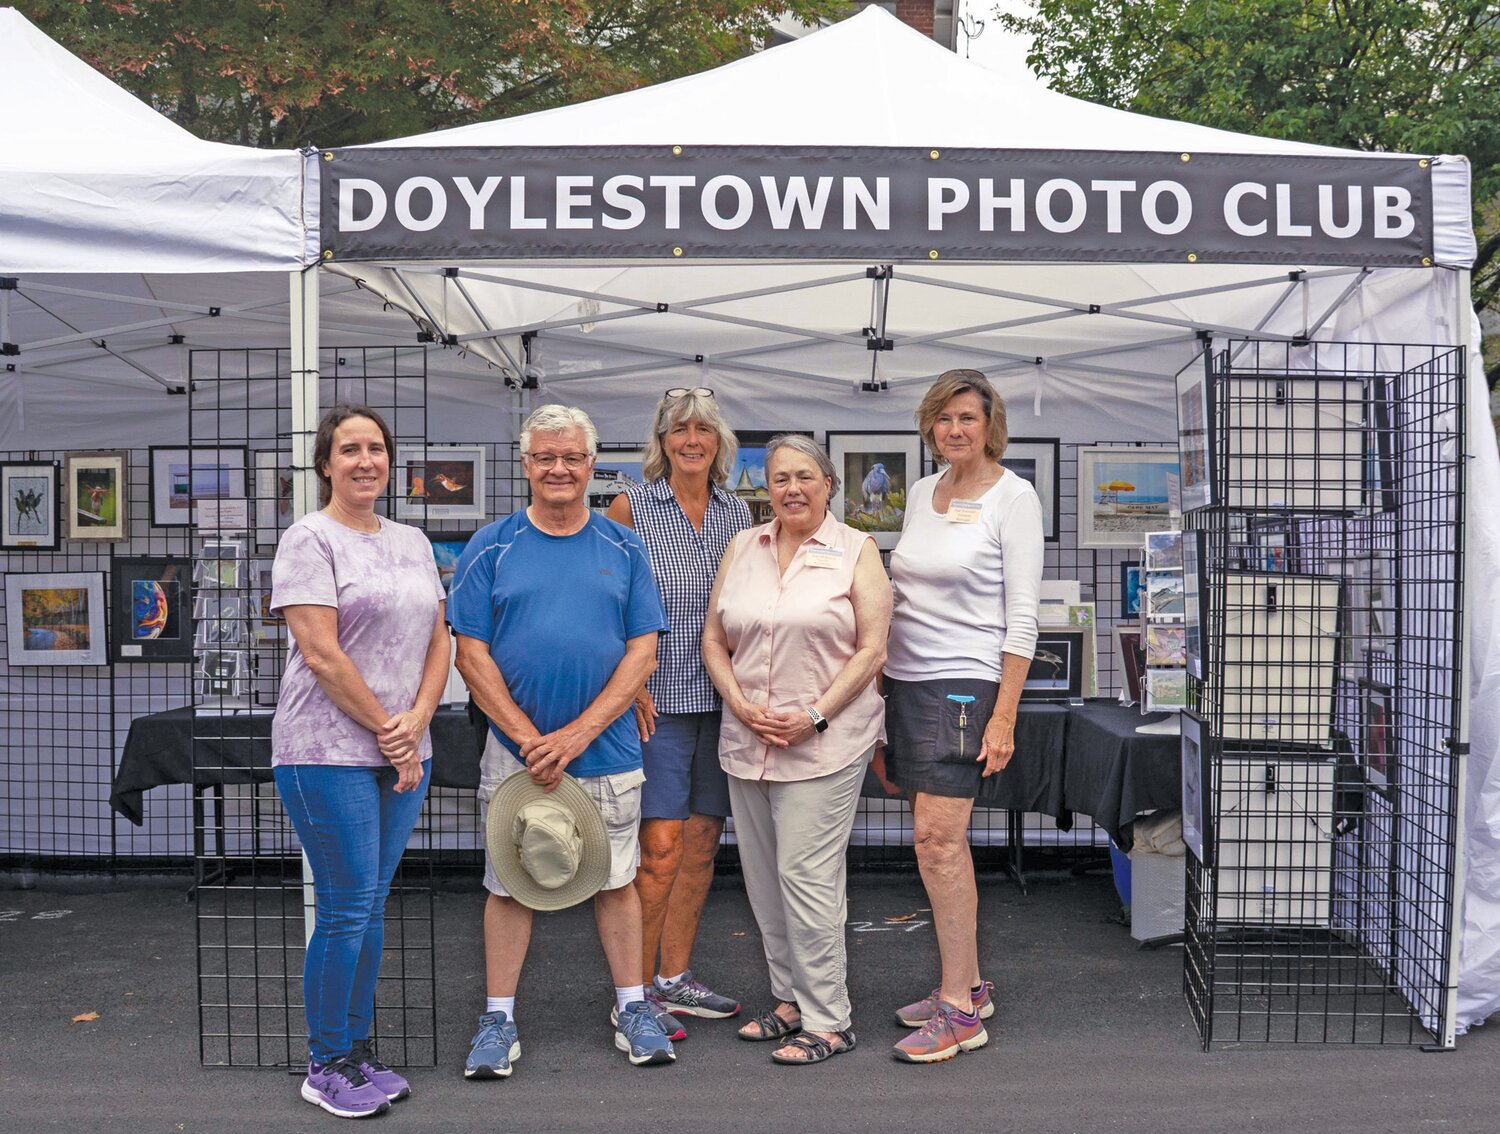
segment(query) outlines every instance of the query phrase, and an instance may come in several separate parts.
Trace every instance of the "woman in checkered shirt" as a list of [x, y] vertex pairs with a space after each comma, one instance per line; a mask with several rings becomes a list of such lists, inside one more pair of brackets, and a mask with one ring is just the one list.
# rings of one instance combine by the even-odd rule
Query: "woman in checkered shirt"
[[718, 758], [721, 701], [701, 662], [700, 642], [712, 582], [729, 541], [752, 523], [747, 503], [725, 488], [737, 451], [735, 435], [722, 418], [712, 389], [668, 389], [658, 404], [642, 467], [644, 484], [633, 485], [611, 503], [607, 516], [635, 530], [646, 545], [671, 628], [658, 639], [657, 669], [635, 702], [647, 779], [643, 788], [639, 867], [635, 882], [642, 906], [643, 976], [648, 998], [670, 1039], [686, 1036], [675, 1015], [722, 1019], [740, 1012], [739, 1002], [710, 990], [691, 973], [691, 954], [729, 804], [727, 780]]

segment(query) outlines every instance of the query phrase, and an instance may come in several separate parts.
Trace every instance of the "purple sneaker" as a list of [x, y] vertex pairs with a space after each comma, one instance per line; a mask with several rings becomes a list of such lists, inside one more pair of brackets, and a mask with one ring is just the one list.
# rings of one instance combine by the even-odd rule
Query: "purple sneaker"
[[301, 1087], [301, 1097], [307, 1102], [318, 1106], [336, 1116], [346, 1118], [363, 1118], [377, 1115], [390, 1109], [391, 1103], [358, 1066], [345, 1057], [323, 1066], [310, 1062], [308, 1073]]
[[393, 1103], [406, 1098], [411, 1094], [410, 1085], [406, 1079], [379, 1060], [370, 1041], [366, 1039], [352, 1043], [349, 1059], [356, 1064], [369, 1080]]

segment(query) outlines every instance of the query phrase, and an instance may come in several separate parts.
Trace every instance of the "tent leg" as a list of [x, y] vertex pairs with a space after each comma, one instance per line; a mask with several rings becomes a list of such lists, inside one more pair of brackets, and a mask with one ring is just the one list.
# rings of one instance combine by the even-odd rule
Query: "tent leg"
[[[1455, 801], [1452, 852], [1452, 887], [1448, 933], [1448, 960], [1437, 1050], [1450, 1050], [1456, 1047], [1456, 1020], [1464, 925], [1466, 833], [1468, 723], [1472, 610], [1461, 588], [1458, 598], [1466, 623], [1461, 629], [1458, 665], [1459, 697], [1456, 735], [1452, 742], [1458, 746], [1454, 792]], [[1465, 513], [1457, 533], [1458, 586], [1464, 589], [1468, 574], [1467, 551], [1470, 530], [1475, 520], [1475, 502], [1466, 488], [1467, 466], [1476, 445], [1488, 442], [1470, 436], [1475, 421], [1488, 425], [1488, 414], [1480, 411], [1485, 402], [1473, 402], [1465, 393], [1460, 401], [1458, 485]], [[1463, 353], [1467, 389], [1484, 392], [1483, 369], [1470, 365], [1479, 349], [1474, 334], [1475, 315], [1472, 307], [1470, 271], [1463, 269], [1453, 273], [1455, 338]]]
[[[313, 448], [319, 418], [320, 278], [317, 266], [290, 274], [290, 353], [289, 368], [294, 518], [300, 518], [317, 508], [317, 480], [313, 465]], [[304, 938], [309, 941], [315, 926], [316, 893], [305, 849], [302, 854]]]

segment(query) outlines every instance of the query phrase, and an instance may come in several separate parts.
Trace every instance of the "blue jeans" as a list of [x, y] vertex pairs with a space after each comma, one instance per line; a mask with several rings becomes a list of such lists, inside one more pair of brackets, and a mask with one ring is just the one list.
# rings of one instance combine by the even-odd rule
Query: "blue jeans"
[[412, 790], [396, 794], [397, 774], [392, 768], [281, 764], [272, 771], [281, 800], [307, 855], [316, 889], [316, 925], [306, 948], [303, 987], [311, 1060], [321, 1065], [348, 1054], [353, 1043], [369, 1038], [384, 935], [384, 907], [390, 884], [424, 800], [430, 777], [430, 760], [423, 763], [423, 781]]

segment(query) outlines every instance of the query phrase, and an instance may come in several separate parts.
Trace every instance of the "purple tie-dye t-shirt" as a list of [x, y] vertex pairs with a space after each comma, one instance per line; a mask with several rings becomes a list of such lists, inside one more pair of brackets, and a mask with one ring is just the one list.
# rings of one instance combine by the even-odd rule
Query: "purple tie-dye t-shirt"
[[[379, 702], [393, 714], [413, 706], [420, 684], [428, 646], [444, 596], [429, 540], [420, 530], [382, 518], [378, 533], [358, 532], [316, 511], [292, 525], [280, 540], [273, 566], [272, 611], [297, 604], [336, 607], [339, 644]], [[353, 766], [385, 766], [374, 734], [339, 709], [322, 690], [293, 639], [272, 727], [272, 764], [319, 764]], [[430, 754], [430, 737], [424, 736], [420, 753], [425, 760]]]

